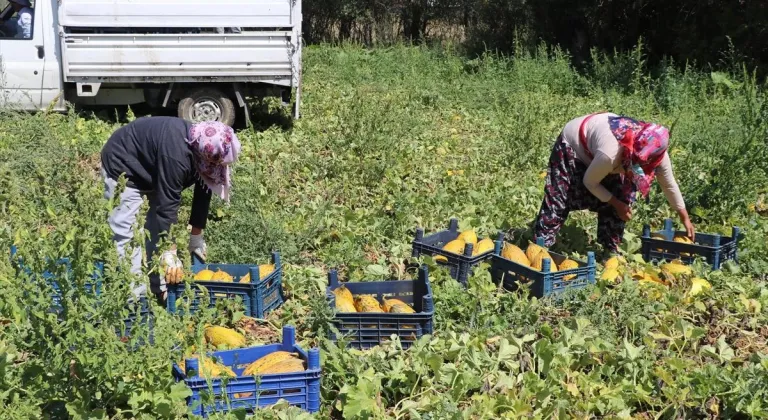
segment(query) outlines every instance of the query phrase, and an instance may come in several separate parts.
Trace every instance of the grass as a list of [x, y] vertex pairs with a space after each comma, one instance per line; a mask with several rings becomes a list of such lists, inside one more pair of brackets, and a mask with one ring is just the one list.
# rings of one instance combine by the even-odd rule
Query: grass
[[[350, 417], [410, 417], [431, 412], [442, 418], [457, 418], [463, 410], [485, 419], [505, 411], [536, 417], [591, 415], [611, 417], [627, 412], [673, 417], [697, 417], [713, 397], [724, 414], [760, 416], [768, 407], [747, 397], [767, 390], [756, 378], [766, 370], [760, 326], [766, 319], [754, 304], [768, 305], [763, 282], [768, 269], [765, 220], [755, 205], [768, 186], [765, 88], [746, 74], [704, 74], [691, 69], [664, 68], [652, 79], [639, 51], [629, 56], [600, 57], [586, 73], [575, 72], [562, 52], [542, 48], [539, 53], [510, 59], [488, 55], [471, 61], [446, 50], [399, 46], [371, 50], [348, 45], [306, 47], [302, 117], [290, 130], [265, 125], [239, 133], [244, 149], [235, 173], [233, 201], [229, 208], [215, 199], [206, 235], [211, 261], [264, 263], [275, 248], [289, 265], [285, 276], [289, 299], [275, 321], [297, 325], [304, 343], [324, 346], [324, 414], [336, 409]], [[682, 305], [677, 291], [661, 302], [646, 298], [636, 287], [600, 288], [561, 306], [497, 292], [482, 273], [473, 278], [469, 294], [438, 271], [434, 273], [438, 338], [409, 352], [360, 354], [342, 352], [321, 340], [326, 321], [321, 294], [325, 270], [333, 266], [353, 280], [410, 277], [410, 242], [417, 226], [436, 231], [454, 216], [486, 237], [500, 230], [526, 228], [538, 212], [548, 156], [557, 133], [571, 117], [604, 109], [673, 126], [671, 157], [683, 195], [700, 231], [730, 233], [731, 224], [744, 227], [740, 270], [709, 276], [718, 291], [701, 302]], [[183, 392], [165, 375], [179, 323], [167, 316], [157, 324], [156, 345], [133, 353], [115, 343], [86, 351], [95, 338], [109, 344], [108, 331], [98, 330], [73, 314], [63, 326], [40, 312], [46, 296], [27, 302], [21, 292], [40, 293], [39, 289], [24, 285], [4, 258], [0, 265], [0, 279], [8, 293], [1, 297], [0, 358], [0, 406], [3, 412], [39, 417], [41, 411], [76, 417], [172, 417], [183, 409]], [[79, 274], [88, 272], [87, 261], [102, 257], [114, 265], [100, 181], [96, 175], [99, 150], [118, 123], [74, 114], [4, 115], [0, 122], [0, 247], [15, 241], [40, 271], [43, 256], [75, 255]], [[580, 254], [595, 247], [596, 215], [575, 213], [555, 248]], [[642, 203], [629, 226], [624, 248], [636, 246], [643, 222], [657, 226], [673, 214], [656, 185], [649, 203]], [[711, 346], [715, 356], [701, 356], [699, 334], [715, 333]], [[112, 272], [115, 301], [124, 290], [125, 276]], [[717, 335], [704, 318], [709, 313], [723, 320]], [[727, 348], [744, 352], [741, 365], [729, 362]], [[191, 195], [186, 193], [179, 220], [187, 220]], [[653, 380], [675, 376], [665, 389], [654, 389]], [[32, 378], [41, 372], [53, 373], [47, 382]], [[752, 337], [750, 346], [736, 345], [741, 336]], [[186, 236], [182, 225], [177, 238], [183, 250]], [[509, 347], [496, 360], [503, 337]], [[71, 375], [70, 360], [76, 360], [80, 370]], [[694, 391], [684, 395], [674, 391], [687, 386]], [[648, 338], [663, 333], [671, 342]], [[73, 300], [72, 311], [88, 309]], [[588, 355], [571, 361], [569, 354]]]

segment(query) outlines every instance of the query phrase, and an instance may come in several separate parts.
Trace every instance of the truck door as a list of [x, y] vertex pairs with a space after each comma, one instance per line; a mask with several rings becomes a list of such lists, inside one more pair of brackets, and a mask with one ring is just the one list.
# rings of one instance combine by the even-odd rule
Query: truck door
[[41, 100], [44, 62], [44, 51], [41, 12], [36, 6], [45, 7], [44, 0], [32, 1], [32, 13], [33, 17], [31, 37], [26, 39], [17, 30], [17, 16], [10, 3], [0, 14], [0, 58], [3, 72], [0, 78], [1, 93], [0, 106], [31, 110], [41, 109], [42, 104]]

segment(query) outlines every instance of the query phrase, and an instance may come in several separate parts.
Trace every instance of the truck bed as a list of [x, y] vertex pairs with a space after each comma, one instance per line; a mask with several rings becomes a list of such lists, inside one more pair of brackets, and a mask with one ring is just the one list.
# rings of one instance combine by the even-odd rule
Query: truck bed
[[[199, 0], [60, 0], [58, 15], [62, 47], [62, 65], [65, 82], [91, 83], [106, 82], [132, 83], [141, 82], [258, 82], [295, 87], [300, 84], [301, 28], [301, 0], [223, 0], [214, 2]], [[240, 28], [241, 32], [218, 34], [216, 28]]]
[[298, 72], [298, 59], [291, 32], [247, 32], [239, 34], [216, 35], [211, 34], [63, 34], [63, 63], [65, 82], [151, 82], [239, 81], [262, 82], [290, 86], [292, 77]]
[[137, 27], [178, 28], [201, 27], [291, 28], [295, 28], [301, 21], [299, 0], [117, 0], [62, 0], [59, 9], [59, 25], [67, 27], [84, 27], [97, 28], [120, 27], [126, 28]]

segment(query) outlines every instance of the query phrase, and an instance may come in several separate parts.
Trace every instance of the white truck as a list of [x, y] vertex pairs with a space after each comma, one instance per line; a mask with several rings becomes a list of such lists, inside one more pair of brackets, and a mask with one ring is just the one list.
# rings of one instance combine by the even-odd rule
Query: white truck
[[15, 34], [14, 11], [10, 4], [0, 13], [1, 106], [30, 110], [49, 109], [65, 112], [68, 103], [90, 106], [131, 105], [145, 103], [153, 107], [174, 107], [180, 117], [193, 121], [216, 120], [232, 125], [238, 113], [248, 120], [247, 98], [280, 97], [284, 105], [293, 101], [292, 115], [298, 119], [301, 87], [301, 0], [36, 0], [33, 4], [32, 38], [25, 39]]

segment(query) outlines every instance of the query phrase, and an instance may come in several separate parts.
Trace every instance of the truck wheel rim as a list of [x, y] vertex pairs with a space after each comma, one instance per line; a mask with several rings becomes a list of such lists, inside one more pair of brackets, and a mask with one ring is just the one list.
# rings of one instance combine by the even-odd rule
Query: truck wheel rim
[[192, 115], [190, 116], [192, 121], [196, 122], [207, 121], [220, 121], [222, 114], [221, 108], [218, 103], [218, 102], [211, 98], [202, 98], [195, 102], [191, 110]]

